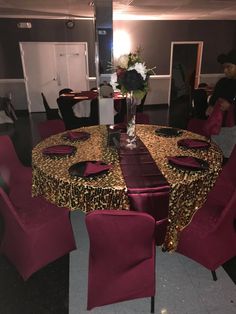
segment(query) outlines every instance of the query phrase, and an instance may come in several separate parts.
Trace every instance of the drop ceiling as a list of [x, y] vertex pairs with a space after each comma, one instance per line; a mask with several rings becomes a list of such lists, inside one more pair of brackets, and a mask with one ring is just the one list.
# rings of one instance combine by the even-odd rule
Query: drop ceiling
[[[126, 19], [173, 20], [236, 20], [236, 0], [113, 0], [113, 19]], [[86, 0], [0, 0], [0, 17], [53, 18], [93, 18], [93, 7], [90, 5], [92, 1]], [[105, 4], [107, 0], [95, 0]]]

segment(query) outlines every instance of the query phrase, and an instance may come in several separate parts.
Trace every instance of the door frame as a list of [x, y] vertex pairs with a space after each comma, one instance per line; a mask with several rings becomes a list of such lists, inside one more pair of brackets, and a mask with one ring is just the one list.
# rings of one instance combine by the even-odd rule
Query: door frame
[[[196, 65], [195, 80], [195, 87], [197, 87], [200, 81], [201, 68], [202, 60], [203, 45], [203, 41], [173, 41], [172, 43], [171, 41], [171, 46], [170, 65], [170, 80], [169, 84], [168, 101], [168, 109], [170, 106], [171, 86], [172, 76], [173, 61], [173, 57], [174, 45], [189, 44], [197, 44], [198, 46], [197, 61]], [[169, 113], [168, 114], [168, 122], [169, 120]], [[169, 110], [167, 111], [169, 112]]]
[[[26, 72], [25, 62], [24, 55], [24, 50], [23, 48], [24, 44], [48, 44], [46, 45], [50, 44], [55, 46], [55, 45], [59, 44], [64, 45], [68, 45], [77, 44], [84, 45], [85, 49], [85, 53], [86, 71], [86, 82], [88, 89], [89, 87], [89, 74], [88, 55], [88, 43], [86, 42], [49, 42], [21, 41], [19, 44], [21, 59], [23, 72], [24, 78], [24, 82], [25, 86], [27, 103], [28, 111], [31, 112], [32, 112], [32, 110], [29, 95], [29, 90], [27, 80], [28, 80]], [[56, 49], [54, 49], [54, 62], [55, 72], [57, 72], [56, 63]], [[55, 73], [55, 78], [57, 77], [57, 73]]]

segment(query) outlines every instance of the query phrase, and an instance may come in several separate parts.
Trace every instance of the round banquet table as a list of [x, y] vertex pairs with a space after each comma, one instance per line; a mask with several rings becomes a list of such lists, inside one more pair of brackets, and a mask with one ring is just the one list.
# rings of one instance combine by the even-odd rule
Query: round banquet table
[[[108, 146], [107, 141], [108, 134], [107, 127], [103, 125], [94, 126], [77, 129], [76, 131], [85, 131], [90, 133], [90, 138], [85, 141], [80, 141], [72, 142], [68, 140], [63, 136], [66, 132], [51, 136], [38, 144], [32, 151], [32, 163], [33, 173], [32, 192], [33, 196], [41, 195], [51, 202], [59, 206], [67, 207], [71, 210], [80, 210], [84, 212], [88, 212], [97, 209], [130, 209], [130, 204], [127, 194], [127, 188], [124, 180], [119, 162], [119, 155], [116, 149]], [[199, 139], [207, 140], [204, 137], [184, 130], [182, 134], [176, 137], [164, 137], [156, 134], [157, 125], [136, 125], [136, 133], [145, 145], [164, 176], [170, 185], [168, 220], [169, 222], [164, 246], [168, 250], [176, 250], [178, 239], [178, 234], [186, 225], [190, 223], [194, 214], [202, 205], [206, 199], [207, 194], [214, 184], [221, 169], [222, 161], [222, 152], [216, 144], [211, 141], [209, 149], [185, 149], [181, 148], [177, 145], [177, 141], [184, 138]], [[89, 160], [101, 160], [112, 165], [108, 173], [93, 178], [72, 177], [68, 170], [72, 164]], [[173, 167], [168, 163], [167, 156], [178, 156], [191, 156], [200, 158], [208, 162], [209, 168], [203, 171], [186, 171]], [[71, 156], [56, 158], [46, 157], [42, 152], [44, 148], [60, 144], [72, 145], [76, 147], [76, 152]]]

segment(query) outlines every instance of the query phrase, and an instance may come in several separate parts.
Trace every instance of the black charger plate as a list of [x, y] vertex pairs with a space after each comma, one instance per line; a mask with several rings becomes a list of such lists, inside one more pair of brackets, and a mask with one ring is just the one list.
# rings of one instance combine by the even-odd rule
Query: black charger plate
[[174, 128], [159, 128], [155, 130], [155, 132], [158, 136], [169, 137], [175, 137], [180, 136], [183, 132], [184, 131]]
[[[96, 173], [86, 176], [84, 176], [84, 173], [86, 165], [87, 162], [96, 163], [97, 161], [92, 160], [94, 161], [83, 161], [72, 165], [68, 170], [71, 176], [74, 177], [91, 178], [95, 177], [100, 176], [107, 173], [109, 170], [109, 169]], [[101, 163], [102, 165], [106, 165], [106, 163]]]

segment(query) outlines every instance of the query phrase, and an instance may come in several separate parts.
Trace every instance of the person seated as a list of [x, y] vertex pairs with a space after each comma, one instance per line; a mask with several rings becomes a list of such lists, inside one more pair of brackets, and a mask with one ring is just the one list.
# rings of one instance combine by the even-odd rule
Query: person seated
[[228, 158], [230, 155], [236, 142], [236, 79], [236, 50], [232, 50], [227, 54], [222, 54], [218, 56], [217, 60], [223, 67], [225, 77], [220, 79], [217, 83], [210, 99], [210, 104], [206, 111], [206, 115], [211, 115], [214, 107], [217, 103], [219, 105], [221, 110], [229, 113], [234, 115], [231, 121], [232, 125], [228, 126], [223, 124], [220, 133], [211, 137], [213, 141], [217, 143], [221, 149], [225, 158]]
[[210, 115], [216, 102], [220, 99], [220, 106], [222, 111], [228, 111], [232, 104], [234, 107], [234, 112], [236, 112], [235, 106], [236, 95], [236, 50], [232, 50], [227, 54], [222, 54], [218, 56], [217, 61], [222, 64], [225, 77], [220, 79], [217, 83], [215, 87], [212, 95], [209, 101], [209, 105], [206, 111], [206, 115]]

